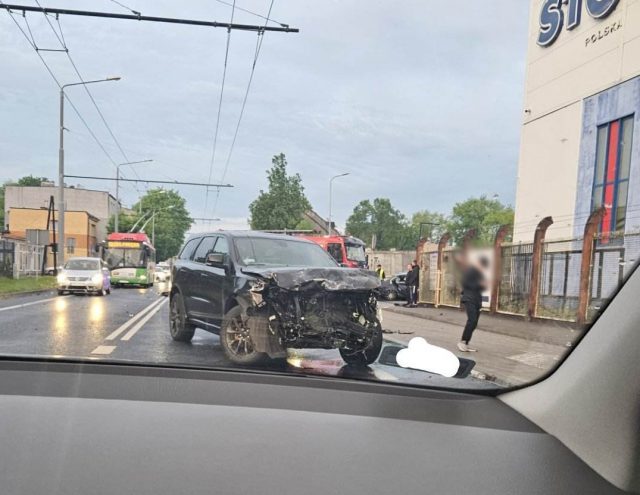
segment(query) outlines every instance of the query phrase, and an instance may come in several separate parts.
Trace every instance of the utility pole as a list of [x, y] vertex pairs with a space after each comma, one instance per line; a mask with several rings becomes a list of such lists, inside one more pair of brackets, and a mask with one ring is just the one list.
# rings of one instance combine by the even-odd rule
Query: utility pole
[[64, 250], [65, 248], [65, 235], [64, 231], [65, 217], [64, 188], [64, 180], [65, 176], [64, 171], [64, 102], [65, 95], [64, 92], [65, 88], [80, 85], [85, 85], [102, 82], [113, 81], [117, 81], [121, 79], [120, 77], [108, 77], [108, 78], [97, 80], [85, 81], [63, 85], [60, 88], [59, 103], [60, 107], [59, 112], [59, 165], [58, 176], [59, 183], [58, 206], [59, 210], [58, 229], [58, 246], [60, 265], [64, 264], [65, 254]]
[[337, 178], [342, 177], [349, 175], [348, 171], [347, 173], [336, 175], [332, 177], [331, 178], [329, 182], [329, 213], [327, 229], [327, 235], [331, 235], [332, 229], [332, 186], [333, 180]]

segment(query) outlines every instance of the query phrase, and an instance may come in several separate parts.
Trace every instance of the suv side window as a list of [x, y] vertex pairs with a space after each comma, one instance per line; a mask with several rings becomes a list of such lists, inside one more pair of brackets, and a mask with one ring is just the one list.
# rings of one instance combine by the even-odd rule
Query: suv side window
[[186, 260], [190, 259], [193, 252], [197, 245], [200, 240], [200, 238], [195, 238], [188, 241], [182, 250], [178, 258], [182, 260]]
[[228, 243], [226, 238], [224, 237], [219, 237], [215, 246], [213, 253], [226, 254], [228, 255], [229, 253]]
[[193, 260], [198, 263], [205, 263], [207, 255], [214, 252], [214, 247], [217, 237], [205, 237], [199, 245], [195, 252]]

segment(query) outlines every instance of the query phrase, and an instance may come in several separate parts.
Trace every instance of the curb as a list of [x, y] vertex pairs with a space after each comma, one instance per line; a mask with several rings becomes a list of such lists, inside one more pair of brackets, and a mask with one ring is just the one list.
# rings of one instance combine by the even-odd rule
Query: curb
[[[479, 325], [476, 330], [484, 331], [496, 334], [503, 335], [524, 340], [559, 346], [566, 347], [566, 343], [561, 343], [556, 340], [542, 336], [532, 335], [522, 336], [524, 335], [511, 333], [497, 329]], [[445, 318], [438, 318], [427, 314], [413, 313], [406, 311], [397, 309], [395, 306], [381, 308], [385, 311], [401, 315], [408, 316], [433, 321], [455, 325], [460, 325], [460, 322], [455, 321]]]
[[9, 299], [15, 297], [34, 295], [43, 294], [51, 292], [55, 292], [56, 288], [50, 288], [46, 289], [39, 289], [30, 291], [16, 292], [6, 293], [0, 294], [0, 300]]

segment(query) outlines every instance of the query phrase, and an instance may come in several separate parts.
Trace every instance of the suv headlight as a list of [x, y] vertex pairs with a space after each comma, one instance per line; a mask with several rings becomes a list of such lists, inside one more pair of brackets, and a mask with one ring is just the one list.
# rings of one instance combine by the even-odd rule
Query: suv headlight
[[103, 278], [102, 274], [94, 274], [92, 277], [92, 282], [97, 284], [101, 282], [102, 282]]

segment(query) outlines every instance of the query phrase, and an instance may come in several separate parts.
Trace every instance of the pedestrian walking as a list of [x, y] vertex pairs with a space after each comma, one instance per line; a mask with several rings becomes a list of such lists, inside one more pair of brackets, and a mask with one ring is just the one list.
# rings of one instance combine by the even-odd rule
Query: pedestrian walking
[[486, 281], [484, 273], [489, 268], [489, 262], [488, 258], [483, 256], [478, 259], [476, 263], [472, 263], [464, 268], [462, 280], [462, 289], [461, 301], [466, 311], [467, 319], [462, 335], [461, 340], [457, 345], [458, 349], [463, 352], [476, 352], [476, 349], [470, 347], [469, 344], [474, 331], [478, 324], [482, 303], [482, 293], [486, 288]]
[[378, 276], [380, 280], [385, 280], [386, 276], [384, 269], [383, 269], [381, 264], [378, 264], [375, 271]]

